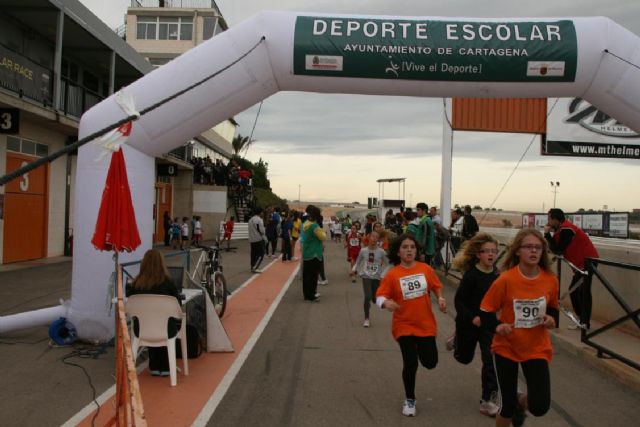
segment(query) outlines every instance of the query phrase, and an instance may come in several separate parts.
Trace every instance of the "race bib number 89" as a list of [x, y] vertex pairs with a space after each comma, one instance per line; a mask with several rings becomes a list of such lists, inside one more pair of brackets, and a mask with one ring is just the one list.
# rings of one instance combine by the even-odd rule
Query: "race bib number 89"
[[532, 328], [541, 325], [543, 322], [543, 317], [546, 312], [546, 300], [544, 296], [537, 299], [524, 299], [520, 300], [516, 299], [513, 300], [513, 306], [515, 317], [515, 322], [514, 324], [515, 328]]
[[427, 282], [424, 274], [417, 274], [415, 275], [408, 276], [400, 278], [400, 283], [404, 301], [413, 299], [418, 298], [425, 295], [427, 291]]

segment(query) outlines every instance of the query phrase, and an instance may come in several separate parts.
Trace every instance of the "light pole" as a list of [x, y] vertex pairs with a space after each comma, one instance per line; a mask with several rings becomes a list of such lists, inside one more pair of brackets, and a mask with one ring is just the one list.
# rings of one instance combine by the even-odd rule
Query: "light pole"
[[560, 187], [560, 182], [558, 181], [550, 181], [550, 182], [552, 189], [553, 194], [554, 194], [553, 205], [554, 209], [556, 206], [556, 198], [559, 185]]

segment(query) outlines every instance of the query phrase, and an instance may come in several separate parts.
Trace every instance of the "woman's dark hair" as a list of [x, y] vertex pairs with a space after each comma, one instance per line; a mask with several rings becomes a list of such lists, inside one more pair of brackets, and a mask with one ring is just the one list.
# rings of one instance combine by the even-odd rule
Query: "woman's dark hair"
[[390, 262], [394, 265], [399, 265], [401, 262], [400, 257], [398, 253], [403, 241], [408, 239], [413, 241], [417, 248], [418, 246], [414, 236], [409, 233], [405, 233], [398, 236], [394, 239], [390, 243], [388, 251], [388, 258]]
[[313, 221], [318, 222], [321, 217], [321, 212], [319, 208], [313, 205], [308, 205], [306, 209], [305, 210], [308, 215], [308, 219], [309, 219]]

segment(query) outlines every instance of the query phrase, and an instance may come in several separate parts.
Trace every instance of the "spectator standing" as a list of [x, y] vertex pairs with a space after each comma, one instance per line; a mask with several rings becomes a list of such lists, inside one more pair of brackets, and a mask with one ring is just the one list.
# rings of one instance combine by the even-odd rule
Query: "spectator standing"
[[430, 264], [435, 252], [435, 232], [433, 223], [430, 216], [428, 214], [428, 205], [423, 202], [417, 204], [416, 209], [421, 229], [421, 243], [420, 241], [423, 257], [420, 258], [426, 263]]
[[462, 230], [462, 236], [465, 241], [471, 238], [479, 231], [479, 227], [477, 222], [475, 218], [471, 213], [472, 211], [471, 207], [468, 205], [464, 207], [463, 225]]
[[303, 295], [305, 300], [315, 302], [319, 300], [319, 296], [316, 292], [321, 264], [323, 260], [323, 243], [326, 239], [326, 235], [322, 229], [318, 224], [318, 221], [321, 216], [320, 209], [310, 204], [306, 209], [308, 216], [307, 221], [303, 224], [301, 237], [303, 254]]
[[463, 224], [464, 220], [463, 211], [459, 208], [455, 208], [451, 213], [451, 223], [450, 225], [451, 241], [454, 253], [458, 251], [463, 240], [462, 234], [463, 228]]
[[[544, 227], [545, 232], [544, 236], [552, 252], [556, 254], [561, 254], [569, 261], [581, 270], [585, 270], [585, 258], [599, 258], [598, 252], [587, 234], [581, 229], [566, 219], [563, 210], [556, 208], [551, 208], [548, 213], [548, 224]], [[592, 275], [583, 275], [580, 271], [575, 271], [569, 288], [571, 301], [574, 311], [579, 317], [581, 323], [589, 329], [592, 309], [592, 298], [591, 289]], [[570, 328], [577, 328], [574, 324]]]
[[283, 262], [292, 260], [292, 235], [291, 237], [293, 226], [293, 216], [290, 211], [282, 222], [281, 230], [282, 246], [282, 260]]
[[[277, 247], [278, 233], [278, 222], [276, 219], [276, 212], [270, 213], [267, 214], [267, 222], [265, 234], [266, 234], [267, 242], [266, 252], [268, 257], [275, 257]], [[268, 253], [271, 247], [271, 254]], [[279, 215], [277, 217], [279, 220]]]
[[203, 231], [201, 223], [201, 217], [199, 216], [195, 216], [195, 221], [193, 230], [193, 234], [194, 246], [196, 247], [200, 247], [200, 242], [202, 241]]
[[[302, 223], [300, 212], [294, 210], [293, 219], [293, 227], [291, 232], [292, 240], [292, 254], [295, 247], [296, 243], [300, 237], [300, 234]], [[292, 261], [296, 261], [297, 259], [294, 255], [291, 259]]]
[[180, 249], [187, 249], [189, 246], [189, 223], [188, 225], [189, 218], [185, 216], [185, 217], [182, 218], [181, 231], [181, 238]]
[[263, 260], [265, 252], [265, 245], [267, 240], [264, 222], [261, 216], [263, 209], [257, 206], [254, 211], [254, 215], [248, 220], [248, 236], [251, 248], [250, 253], [251, 273], [262, 273], [262, 270], [259, 269], [260, 265]]
[[171, 235], [171, 228], [172, 222], [171, 217], [168, 211], [164, 211], [163, 218], [164, 241], [164, 246], [168, 246], [170, 245]]

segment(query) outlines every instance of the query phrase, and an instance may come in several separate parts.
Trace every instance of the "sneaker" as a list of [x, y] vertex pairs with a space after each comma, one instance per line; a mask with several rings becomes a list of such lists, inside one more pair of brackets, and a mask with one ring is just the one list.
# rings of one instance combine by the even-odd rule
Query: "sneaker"
[[351, 282], [354, 283], [356, 283], [356, 279], [354, 278], [352, 278]]
[[405, 399], [402, 410], [402, 414], [405, 416], [412, 417], [416, 415], [416, 400], [414, 399]]
[[328, 285], [329, 283], [327, 279], [323, 280], [319, 280], [318, 283], [317, 281], [318, 285]]
[[512, 423], [513, 427], [519, 427], [523, 426], [526, 416], [526, 414], [524, 408], [519, 404], [521, 397], [525, 394], [521, 392], [518, 392], [518, 397], [516, 409], [512, 418]]
[[576, 325], [576, 324], [572, 322], [573, 323], [568, 324], [567, 329], [570, 330], [575, 330], [579, 329], [578, 325]]
[[258, 274], [263, 273], [263, 270], [257, 269], [253, 269], [252, 268], [251, 273]]
[[447, 351], [453, 351], [455, 348], [455, 334], [454, 334], [445, 341], [445, 347]]
[[370, 321], [369, 319], [365, 319], [363, 323], [363, 327], [368, 328], [370, 327]]
[[291, 257], [290, 261], [291, 260], [292, 261], [296, 261], [299, 259], [296, 257]]
[[155, 370], [150, 370], [150, 374], [153, 376], [161, 376], [161, 371]]
[[480, 400], [480, 403], [479, 412], [485, 416], [494, 417], [496, 416], [500, 409], [498, 405], [496, 405], [491, 399], [489, 400]]
[[316, 299], [320, 297], [322, 295], [319, 293], [315, 293], [314, 298], [316, 298]]

